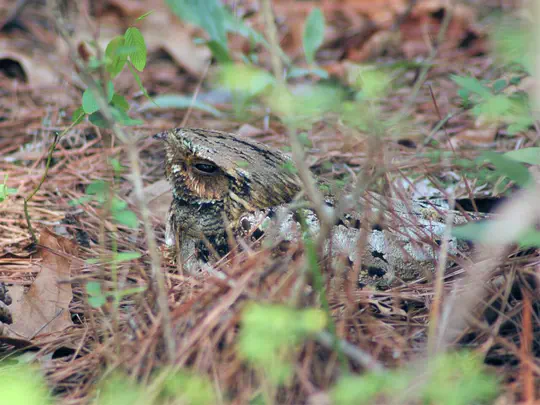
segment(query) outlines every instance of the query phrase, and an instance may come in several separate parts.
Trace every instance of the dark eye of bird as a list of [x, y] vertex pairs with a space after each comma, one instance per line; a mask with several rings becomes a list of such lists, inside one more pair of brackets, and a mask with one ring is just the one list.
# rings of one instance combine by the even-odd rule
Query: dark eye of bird
[[217, 171], [217, 167], [214, 165], [210, 163], [197, 163], [195, 164], [194, 165], [195, 169], [200, 172], [206, 174], [212, 174], [216, 172]]

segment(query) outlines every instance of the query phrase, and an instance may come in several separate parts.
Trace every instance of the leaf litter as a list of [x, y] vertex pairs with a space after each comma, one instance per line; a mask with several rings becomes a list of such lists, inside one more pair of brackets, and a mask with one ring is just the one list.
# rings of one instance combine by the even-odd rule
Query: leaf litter
[[[90, 202], [74, 208], [69, 202], [83, 197], [87, 186], [97, 180], [116, 182], [118, 196], [135, 210], [126, 172], [117, 179], [111, 179], [110, 157], [128, 167], [125, 148], [87, 122], [78, 126], [58, 145], [49, 177], [30, 206], [30, 215], [41, 233], [39, 246], [32, 245], [22, 213], [22, 198], [36, 186], [44, 169], [44, 158], [54, 130], [67, 127], [69, 114], [80, 98], [80, 84], [75, 77], [53, 70], [54, 79], [34, 80], [42, 56], [35, 54], [28, 63], [24, 47], [9, 55], [29, 77], [27, 85], [0, 66], [0, 83], [4, 97], [0, 98], [0, 174], [9, 173], [8, 185], [18, 191], [0, 204], [0, 281], [7, 283], [13, 302], [8, 307], [15, 323], [3, 326], [0, 351], [31, 346], [39, 348], [36, 357], [64, 403], [84, 404], [93, 398], [95, 385], [105, 377], [104, 363], [112, 366], [141, 381], [149, 381], [156, 371], [165, 367], [159, 317], [151, 304], [156, 298], [151, 287], [145, 238], [141, 231], [115, 225], [99, 206]], [[257, 374], [247, 369], [235, 349], [241, 312], [249, 300], [283, 304], [297, 298], [295, 288], [300, 278], [302, 243], [292, 244], [278, 261], [268, 249], [235, 251], [221, 262], [226, 277], [202, 280], [175, 272], [174, 265], [162, 264], [167, 273], [168, 297], [177, 350], [174, 364], [211, 377], [219, 389], [232, 394], [236, 403], [248, 403], [257, 392]], [[467, 113], [456, 114], [444, 128], [431, 133], [446, 113], [458, 108], [454, 97], [457, 87], [447, 77], [462, 69], [479, 77], [491, 75], [484, 34], [479, 28], [473, 6], [463, 5], [458, 11], [428, 77], [435, 96], [420, 91], [406, 130], [397, 139], [382, 139], [380, 144], [390, 151], [385, 175], [401, 179], [408, 188], [391, 183], [404, 195], [426, 181], [444, 195], [445, 188], [436, 182], [452, 176], [463, 178], [460, 165], [421, 157], [426, 137], [438, 142], [439, 151], [475, 156], [471, 146], [508, 151], [533, 144], [534, 130], [509, 138], [498, 136], [500, 128], [483, 126]], [[347, 279], [337, 270], [329, 269], [326, 288], [339, 337], [388, 369], [414, 362], [425, 348], [430, 311], [436, 298], [433, 284], [422, 280], [383, 291], [347, 288]], [[342, 77], [351, 65], [365, 60], [386, 62], [400, 53], [412, 58], [429, 52], [446, 10], [446, 1], [425, 1], [409, 11], [407, 1], [387, 0], [385, 8], [373, 1], [352, 0], [345, 2], [324, 2], [321, 8], [331, 28], [316, 58], [327, 62], [323, 69]], [[521, 325], [520, 314], [538, 307], [538, 299], [528, 302], [523, 296], [539, 297], [529, 280], [537, 276], [537, 253], [510, 250], [481, 286], [488, 292], [479, 304], [465, 308], [474, 319], [452, 342], [478, 351], [501, 377], [506, 390], [500, 401], [515, 402], [522, 396], [521, 386], [514, 384], [521, 360], [531, 365], [533, 380], [539, 383], [538, 346], [525, 353], [520, 348], [521, 333], [538, 334], [538, 312], [533, 312], [528, 324]], [[140, 75], [151, 94], [176, 92], [191, 96], [209, 58], [207, 48], [193, 45], [192, 39], [201, 32], [171, 19], [174, 35], [163, 35], [149, 15], [147, 27], [151, 52], [148, 70]], [[159, 241], [163, 244], [165, 215], [170, 199], [169, 186], [163, 179], [163, 154], [149, 135], [178, 125], [184, 117], [184, 110], [143, 111], [146, 123], [137, 129], [146, 191]], [[321, 121], [310, 132], [309, 161], [316, 172], [326, 176], [347, 176], [367, 162], [371, 138], [366, 135], [350, 136], [347, 129]], [[290, 387], [279, 390], [281, 403], [303, 403], [326, 394], [340, 373], [336, 353], [320, 340], [307, 340], [295, 355], [295, 378]], [[103, 291], [112, 291], [115, 285], [103, 262], [89, 263], [88, 259], [112, 257], [112, 247], [103, 243], [102, 235], [116, 233], [119, 252], [138, 252], [141, 257], [128, 263], [118, 263], [118, 285], [124, 289], [147, 287], [146, 293], [124, 296], [117, 311], [110, 300], [100, 309], [88, 306], [86, 284], [97, 280]], [[300, 54], [303, 23], [314, 2], [275, 2], [276, 12], [282, 20], [283, 47], [288, 55]], [[152, 8], [154, 2], [146, 0], [139, 9], [130, 9], [131, 2], [109, 1], [113, 8], [91, 17], [112, 30], [102, 30], [101, 44], [118, 34], [115, 29]], [[283, 126], [256, 113], [242, 134], [279, 146], [287, 145]], [[188, 124], [237, 132], [239, 124], [193, 109]], [[396, 112], [408, 99], [409, 86], [385, 99], [385, 110]], [[451, 291], [457, 279], [467, 274], [466, 263], [461, 263], [444, 277], [443, 290]], [[134, 103], [144, 104], [136, 85], [120, 77], [118, 87]], [[480, 194], [484, 185], [464, 184], [456, 189], [458, 199]], [[50, 53], [54, 66], [68, 66], [62, 49]], [[250, 23], [261, 29], [262, 20], [249, 0], [244, 7], [253, 12]], [[53, 103], [42, 91], [57, 80], [52, 92], [63, 95]], [[37, 12], [25, 12], [19, 18], [24, 27]], [[358, 372], [366, 366], [350, 356], [350, 367]], [[308, 289], [303, 299], [306, 305], [318, 302]], [[166, 72], [153, 77], [152, 61]], [[240, 50], [248, 45], [237, 37], [231, 42]], [[404, 77], [412, 84], [414, 77], [407, 72]], [[82, 39], [92, 30], [79, 32]], [[203, 87], [201, 95], [213, 93]], [[164, 58], [159, 49], [170, 55]]]

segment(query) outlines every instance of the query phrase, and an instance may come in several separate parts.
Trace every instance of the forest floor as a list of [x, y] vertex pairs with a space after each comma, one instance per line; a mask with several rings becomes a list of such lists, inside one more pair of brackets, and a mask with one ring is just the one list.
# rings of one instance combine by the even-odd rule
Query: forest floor
[[[187, 25], [160, 0], [98, 2], [82, 1], [76, 10], [63, 10], [61, 19], [42, 2], [0, 3], [0, 184], [0, 250], [0, 278], [11, 297], [12, 324], [0, 324], [0, 382], [28, 383], [9, 378], [20, 364], [37, 364], [57, 404], [136, 403], [167, 404], [184, 395], [183, 403], [311, 403], [473, 403], [443, 401], [420, 386], [434, 387], [449, 399], [487, 390], [479, 400], [500, 404], [540, 403], [540, 280], [537, 238], [520, 250], [514, 243], [487, 248], [493, 261], [475, 272], [463, 262], [456, 263], [439, 283], [427, 277], [380, 290], [354, 284], [336, 270], [324, 267], [325, 295], [335, 330], [294, 336], [274, 354], [261, 338], [251, 349], [275, 356], [276, 366], [287, 370], [285, 381], [276, 381], [267, 363], [248, 360], [237, 347], [248, 303], [259, 302], [269, 335], [306, 315], [308, 309], [322, 306], [311, 280], [302, 273], [303, 259], [292, 260], [287, 271], [274, 263], [269, 249], [239, 251], [220, 262], [228, 278], [198, 278], [180, 272], [167, 261], [162, 249], [171, 190], [164, 178], [164, 149], [151, 135], [179, 126], [218, 129], [289, 151], [290, 117], [258, 93], [239, 101], [220, 79], [224, 64], [217, 51], [199, 40], [207, 37], [211, 24]], [[292, 65], [287, 83], [298, 104], [339, 93], [341, 98], [309, 120], [301, 135], [308, 167], [318, 175], [345, 183], [360, 173], [372, 173], [374, 191], [407, 199], [440, 198], [453, 200], [466, 211], [491, 212], [500, 208], [502, 217], [534, 226], [539, 214], [522, 207], [529, 197], [525, 185], [540, 163], [538, 144], [540, 133], [528, 103], [538, 86], [521, 51], [529, 46], [510, 23], [506, 37], [495, 34], [504, 28], [501, 17], [514, 22], [528, 15], [515, 1], [365, 0], [295, 2], [278, 0], [273, 2], [279, 47]], [[112, 39], [134, 26], [140, 29], [148, 51], [145, 67], [138, 73], [144, 92], [127, 68], [114, 79], [114, 93], [125, 97], [134, 126], [124, 126], [128, 141], [86, 119], [70, 127], [88, 82], [72, 59], [74, 53], [83, 64], [98, 58]], [[232, 32], [227, 41], [229, 57], [237, 63], [248, 60], [271, 77], [274, 51]], [[267, 36], [262, 1], [224, 1], [252, 29]], [[467, 349], [474, 360], [462, 362], [452, 358], [435, 377], [426, 371], [433, 358]], [[139, 171], [154, 236], [145, 231], [133, 177]], [[316, 45], [318, 33], [304, 34], [307, 18], [315, 7], [321, 8], [325, 23], [313, 23], [313, 31], [322, 30], [322, 43]], [[413, 374], [416, 386], [406, 385], [397, 399], [380, 381], [400, 387], [398, 372]], [[165, 288], [161, 292], [148, 241], [156, 237]], [[33, 240], [24, 211], [25, 198], [38, 243]], [[251, 75], [232, 78], [252, 91]], [[97, 68], [89, 76], [105, 81], [108, 73]], [[69, 32], [68, 40], [54, 31], [59, 23]], [[296, 303], [297, 313], [272, 305]], [[163, 313], [159, 294], [164, 294], [169, 312]], [[344, 395], [340, 381], [356, 387]], [[170, 375], [175, 376], [176, 389], [166, 385]], [[304, 61], [311, 46], [315, 63]], [[332, 93], [309, 90], [322, 85]], [[136, 18], [153, 9], [153, 13], [138, 22]], [[528, 151], [514, 156], [503, 154], [524, 149]], [[332, 344], [334, 331], [342, 347]], [[303, 250], [301, 241], [290, 252]], [[501, 234], [514, 232], [509, 224]], [[139, 156], [135, 169], [132, 152]]]

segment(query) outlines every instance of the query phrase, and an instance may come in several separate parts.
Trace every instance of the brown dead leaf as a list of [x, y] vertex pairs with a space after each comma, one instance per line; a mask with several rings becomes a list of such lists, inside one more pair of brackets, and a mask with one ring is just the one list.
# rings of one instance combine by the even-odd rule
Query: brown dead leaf
[[174, 61], [192, 75], [198, 77], [203, 74], [211, 56], [210, 50], [205, 45], [196, 45], [193, 40], [194, 32], [194, 28], [180, 22], [181, 21], [168, 10], [157, 10], [142, 20], [140, 28], [144, 35], [149, 51], [162, 49], [169, 54]]
[[[21, 79], [26, 82], [35, 87], [39, 87], [52, 86], [58, 84], [60, 79], [55, 68], [48, 62], [46, 55], [43, 55], [34, 45], [28, 41], [9, 37], [3, 33], [0, 37], [0, 60], [6, 69], [2, 69], [7, 77], [13, 77], [22, 76]], [[6, 70], [11, 66], [11, 70]], [[17, 70], [21, 71], [20, 74]]]
[[76, 256], [78, 249], [76, 244], [68, 239], [56, 235], [45, 229], [41, 233], [38, 254], [41, 258], [38, 275], [29, 289], [25, 292], [16, 286], [8, 288], [13, 301], [10, 307], [13, 319], [13, 324], [6, 328], [8, 332], [7, 337], [30, 340], [40, 334], [58, 333], [73, 325], [70, 315], [69, 306], [73, 296], [70, 284], [59, 282], [69, 279], [71, 275], [72, 256]]
[[[157, 218], [162, 218], [164, 222], [166, 220], [169, 207], [172, 201], [172, 196], [170, 184], [167, 180], [163, 179], [145, 187], [143, 191], [149, 209], [152, 215]], [[135, 196], [133, 194], [130, 198], [130, 203], [136, 204]]]
[[439, 46], [443, 51], [458, 48], [476, 53], [482, 50], [482, 44], [478, 44], [476, 40], [483, 36], [476, 27], [477, 15], [475, 9], [463, 4], [456, 4], [450, 7], [445, 0], [425, 0], [419, 2], [405, 21], [400, 26], [403, 42], [401, 48], [406, 57], [410, 59], [420, 55], [425, 55], [430, 52], [447, 12], [452, 12], [451, 20], [446, 32], [444, 40]]
[[492, 144], [495, 140], [496, 135], [498, 130], [498, 125], [486, 124], [486, 125], [478, 128], [472, 129], [467, 129], [461, 132], [454, 136], [450, 140], [451, 144], [454, 148], [458, 148], [466, 146], [487, 146]]

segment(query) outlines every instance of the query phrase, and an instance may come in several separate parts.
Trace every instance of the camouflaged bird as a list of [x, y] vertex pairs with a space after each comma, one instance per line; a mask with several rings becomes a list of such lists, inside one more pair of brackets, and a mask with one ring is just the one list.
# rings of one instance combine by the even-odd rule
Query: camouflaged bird
[[[166, 155], [165, 166], [166, 176], [172, 187], [173, 198], [167, 219], [166, 242], [188, 271], [209, 270], [216, 259], [229, 251], [227, 227], [233, 236], [264, 236], [278, 242], [299, 239], [298, 210], [290, 210], [290, 204], [301, 189], [299, 178], [290, 170], [291, 160], [280, 151], [258, 142], [241, 138], [233, 134], [205, 129], [177, 128], [154, 135], [164, 142]], [[387, 285], [396, 280], [409, 281], [431, 272], [438, 254], [438, 245], [443, 237], [448, 209], [428, 202], [415, 201], [408, 205], [392, 198], [390, 203], [373, 195], [375, 202], [372, 216], [381, 219], [383, 224], [370, 224], [367, 245], [360, 258], [358, 252], [361, 213], [346, 214], [334, 227], [326, 247], [333, 257], [343, 257], [353, 264], [361, 258], [360, 284]], [[312, 210], [302, 209], [309, 231], [315, 234], [319, 228], [318, 218]], [[450, 238], [449, 255], [459, 255], [469, 250], [468, 244]], [[467, 222], [463, 215], [454, 212], [453, 224], [461, 224]], [[333, 205], [333, 197], [328, 195], [327, 204]]]

